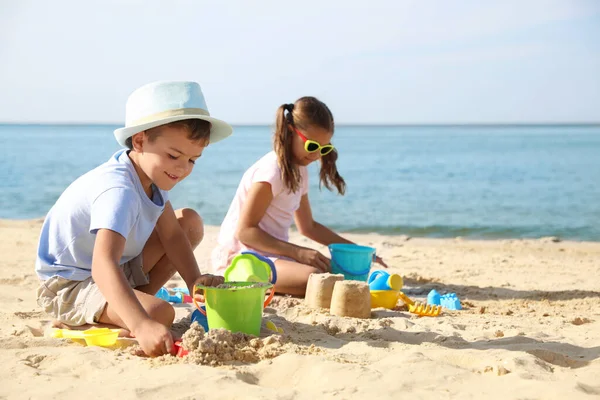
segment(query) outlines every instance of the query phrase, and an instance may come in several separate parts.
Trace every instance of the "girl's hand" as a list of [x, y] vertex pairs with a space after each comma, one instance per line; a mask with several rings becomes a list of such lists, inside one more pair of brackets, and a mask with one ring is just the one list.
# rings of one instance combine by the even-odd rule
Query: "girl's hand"
[[299, 250], [296, 261], [297, 261], [303, 264], [312, 266], [318, 269], [322, 272], [330, 272], [330, 259], [325, 256], [316, 250], [305, 248]]
[[379, 264], [385, 268], [389, 268], [387, 264], [385, 263], [381, 257], [377, 256], [376, 255], [375, 262]]

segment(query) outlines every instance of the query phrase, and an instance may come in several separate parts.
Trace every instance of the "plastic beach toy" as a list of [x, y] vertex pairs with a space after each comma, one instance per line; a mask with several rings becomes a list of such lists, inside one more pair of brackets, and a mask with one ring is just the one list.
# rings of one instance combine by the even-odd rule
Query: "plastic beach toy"
[[391, 274], [385, 271], [379, 270], [375, 270], [369, 277], [368, 282], [371, 294], [371, 304], [372, 308], [376, 308], [381, 307], [389, 309], [393, 309], [395, 307], [399, 297], [399, 292], [403, 285], [403, 281], [401, 276], [397, 274]]
[[182, 342], [183, 341], [179, 340], [174, 343], [174, 352], [176, 353], [177, 357], [182, 357], [188, 354], [188, 351], [183, 348]]
[[252, 251], [245, 251], [235, 257], [224, 273], [224, 278], [225, 282], [252, 282], [271, 283], [272, 287], [267, 301], [265, 305], [270, 303], [276, 291], [275, 286], [277, 279], [277, 275], [276, 268], [272, 260], [257, 253]]
[[381, 308], [392, 309], [396, 307], [397, 302], [399, 298], [399, 292], [390, 290], [370, 290], [371, 300], [371, 308]]
[[200, 308], [205, 312], [201, 314], [201, 311], [197, 309], [192, 313], [191, 318], [191, 322], [197, 322], [204, 328], [205, 332], [208, 332], [209, 328], [206, 313], [205, 306], [201, 306]]
[[375, 249], [371, 247], [348, 244], [332, 244], [328, 246], [331, 256], [331, 269], [333, 274], [343, 274], [346, 280], [351, 280], [366, 281], [373, 261], [375, 257]]
[[56, 338], [66, 338], [80, 340], [84, 340], [88, 346], [97, 346], [106, 347], [114, 345], [116, 343], [120, 329], [98, 328], [92, 328], [94, 329], [83, 330], [56, 329], [52, 332], [52, 336]]
[[409, 312], [421, 316], [429, 316], [433, 317], [441, 315], [442, 308], [441, 306], [429, 305], [414, 301], [408, 297], [402, 292], [397, 292], [399, 293], [399, 297], [408, 307]]
[[272, 260], [257, 253], [247, 251], [249, 252], [243, 252], [235, 257], [224, 273], [224, 278], [226, 282], [262, 282], [275, 284], [277, 280], [277, 275], [275, 266]]
[[371, 291], [371, 307], [376, 308], [380, 307], [388, 309], [392, 309], [396, 307], [398, 299], [402, 300], [408, 307], [409, 312], [421, 316], [432, 316], [432, 317], [440, 315], [442, 308], [441, 306], [429, 305], [413, 301], [400, 291], [386, 290], [379, 291]]
[[380, 270], [373, 271], [369, 277], [368, 282], [371, 291], [375, 290], [380, 291], [392, 290], [396, 291], [401, 290], [403, 285], [403, 281], [401, 276], [397, 274], [391, 274], [385, 271]]
[[198, 285], [194, 288], [196, 293], [198, 289], [203, 290], [206, 312], [202, 309], [194, 297], [194, 302], [199, 311], [207, 316], [208, 326], [212, 329], [224, 328], [232, 332], [240, 332], [256, 336], [260, 335], [263, 308], [269, 304], [272, 298], [273, 290], [267, 300], [264, 300], [265, 296], [267, 290], [274, 286], [270, 283], [238, 282], [229, 282], [217, 287], [211, 287]]
[[451, 310], [461, 310], [462, 308], [460, 301], [456, 294], [457, 293], [449, 293], [444, 295], [440, 295], [435, 289], [432, 289], [428, 295], [427, 299], [427, 303], [431, 305], [440, 305], [444, 308]]
[[266, 328], [276, 333], [283, 334], [284, 332], [284, 331], [281, 327], [277, 327], [272, 321], [268, 320], [266, 323]]
[[440, 305], [440, 294], [434, 289], [432, 289], [429, 293], [427, 297], [427, 303], [431, 305]]
[[159, 298], [168, 302], [179, 304], [184, 303], [192, 303], [192, 297], [184, 293], [182, 290], [176, 291], [174, 295], [170, 294], [168, 289], [163, 287], [156, 293], [155, 297]]

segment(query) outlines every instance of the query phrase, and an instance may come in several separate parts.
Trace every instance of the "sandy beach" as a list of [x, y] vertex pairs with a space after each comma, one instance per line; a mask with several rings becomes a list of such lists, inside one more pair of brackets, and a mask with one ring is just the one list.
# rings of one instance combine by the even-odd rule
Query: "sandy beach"
[[[457, 239], [425, 239], [370, 234], [346, 236], [361, 244], [374, 246], [395, 272], [404, 276], [406, 295], [422, 301], [433, 287], [442, 293], [456, 292], [465, 309], [447, 312], [436, 318], [419, 318], [403, 310], [373, 310], [371, 319], [340, 318], [306, 308], [302, 300], [279, 296], [265, 311], [265, 317], [284, 329], [284, 342], [274, 356], [258, 356], [259, 362], [214, 367], [189, 363], [171, 356], [154, 361], [129, 354], [130, 341], [124, 340], [112, 349], [85, 346], [71, 341], [44, 336], [50, 322], [35, 303], [35, 290], [39, 283], [34, 271], [34, 259], [41, 220], [21, 221], [0, 220], [0, 303], [0, 398], [90, 398], [233, 399], [348, 399], [352, 398], [469, 399], [600, 399], [600, 243], [564, 242], [557, 239], [477, 241]], [[201, 268], [206, 268], [216, 238], [217, 227], [207, 227], [204, 241], [195, 252]], [[185, 305], [175, 308], [183, 325], [193, 306]], [[306, 246], [308, 242], [294, 233], [293, 241]], [[182, 286], [181, 279], [172, 279], [170, 286]]]

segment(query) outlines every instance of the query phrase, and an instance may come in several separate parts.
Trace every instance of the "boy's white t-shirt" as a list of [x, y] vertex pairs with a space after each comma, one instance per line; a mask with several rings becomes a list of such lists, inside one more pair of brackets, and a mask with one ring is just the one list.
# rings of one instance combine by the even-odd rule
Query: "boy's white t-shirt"
[[75, 180], [62, 194], [47, 215], [42, 227], [38, 248], [35, 270], [40, 279], [46, 280], [53, 276], [60, 276], [70, 280], [81, 281], [91, 277], [92, 258], [97, 230], [108, 229], [117, 232], [127, 239], [120, 265], [141, 254], [144, 247], [168, 201], [168, 193], [153, 186], [154, 194], [152, 200], [147, 196], [126, 149], [118, 151], [106, 162]]
[[[258, 226], [267, 233], [280, 240], [288, 242], [289, 238], [289, 230], [294, 221], [294, 213], [299, 208], [301, 199], [308, 191], [308, 172], [305, 166], [300, 166], [301, 181], [300, 188], [297, 192], [293, 193], [285, 186], [275, 152], [271, 151], [261, 158], [244, 173], [228, 212], [221, 226], [217, 246], [212, 253], [212, 272], [222, 274], [231, 261], [233, 257], [243, 251], [249, 250], [258, 251], [247, 247], [235, 238], [235, 234], [241, 211], [247, 197], [248, 192], [253, 183], [260, 182], [268, 182], [272, 187], [273, 199]], [[280, 257], [280, 256], [263, 252], [258, 252], [268, 257]]]

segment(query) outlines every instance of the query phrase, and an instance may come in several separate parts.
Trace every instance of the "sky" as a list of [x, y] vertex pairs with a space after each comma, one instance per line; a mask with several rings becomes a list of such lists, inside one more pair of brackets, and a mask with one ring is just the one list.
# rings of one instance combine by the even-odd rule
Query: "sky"
[[600, 122], [600, 0], [501, 0], [492, 1], [328, 0], [279, 1], [263, 0], [183, 1], [122, 0], [86, 1], [0, 0], [0, 122], [47, 123], [124, 123], [126, 97], [139, 86], [157, 80], [195, 80], [201, 84], [211, 115], [234, 124], [272, 124], [278, 106], [308, 94], [319, 98], [329, 105], [338, 124], [539, 123]]

